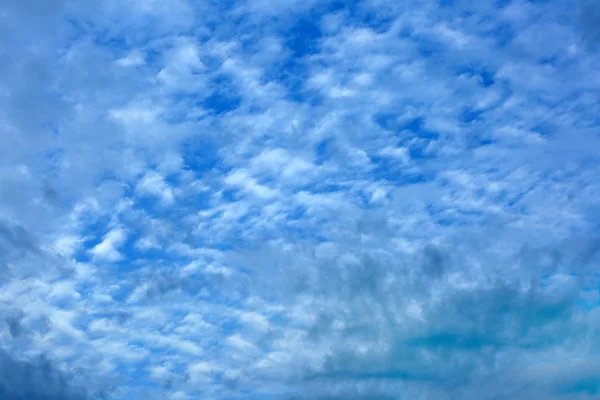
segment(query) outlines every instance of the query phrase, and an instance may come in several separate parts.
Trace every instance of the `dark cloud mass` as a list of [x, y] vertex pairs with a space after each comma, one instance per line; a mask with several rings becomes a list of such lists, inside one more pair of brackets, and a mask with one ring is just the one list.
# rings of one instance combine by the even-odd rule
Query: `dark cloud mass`
[[[458, 257], [456, 252], [427, 247], [413, 259], [391, 261], [372, 257], [352, 265], [329, 260], [315, 270], [317, 282], [299, 292], [298, 296], [306, 296], [306, 290], [326, 304], [335, 304], [322, 313], [310, 330], [313, 343], [330, 343], [326, 362], [321, 366], [299, 374], [293, 381], [304, 398], [369, 399], [385, 398], [404, 399], [501, 399], [528, 398], [536, 400], [551, 399], [590, 399], [597, 393], [600, 383], [600, 341], [596, 335], [599, 330], [600, 312], [590, 313], [582, 302], [590, 284], [594, 287], [599, 283], [593, 273], [557, 274], [559, 268], [569, 270], [576, 261], [583, 272], [597, 267], [596, 261], [581, 262], [580, 250], [594, 245], [567, 241], [559, 247], [528, 248], [525, 260], [521, 249], [512, 255], [494, 259], [493, 255], [473, 249]], [[553, 257], [564, 261], [549, 274], [547, 269], [536, 269], [540, 264], [553, 262]], [[520, 264], [519, 268], [529, 268], [528, 273], [506, 274], [511, 266]], [[420, 262], [424, 268], [420, 271], [410, 267]], [[333, 276], [344, 277], [329, 285]], [[564, 360], [558, 364], [554, 361], [559, 355]], [[480, 264], [487, 268], [475, 271]]]
[[21, 322], [24, 314], [21, 310], [14, 310], [14, 311], [7, 313], [9, 314], [5, 317], [5, 321], [9, 331], [10, 335], [14, 338], [18, 337], [22, 335], [24, 330]]
[[40, 358], [28, 361], [15, 360], [12, 356], [3, 350], [0, 350], [0, 399], [7, 400], [91, 400], [95, 397], [89, 395], [85, 389], [73, 387], [67, 381], [63, 374], [54, 367], [50, 361], [44, 358]]
[[581, 18], [582, 22], [584, 39], [593, 49], [597, 50], [600, 45], [600, 2], [596, 0], [581, 0]]

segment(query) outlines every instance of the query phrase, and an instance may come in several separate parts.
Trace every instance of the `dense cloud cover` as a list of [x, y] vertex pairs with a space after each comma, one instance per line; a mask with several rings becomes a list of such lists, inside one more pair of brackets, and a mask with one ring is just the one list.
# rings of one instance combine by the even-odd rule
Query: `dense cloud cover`
[[256, 1], [205, 2], [186, 0], [82, 1], [7, 0], [0, 2], [0, 398], [9, 400], [158, 399], [304, 399], [409, 400], [482, 399], [580, 400], [600, 397], [600, 51], [600, 8], [597, 1], [468, 0]]
[[0, 351], [0, 366], [2, 373], [0, 379], [0, 398], [7, 400], [83, 400], [92, 399], [85, 389], [73, 387], [66, 383], [65, 377], [59, 372], [55, 370], [49, 360], [42, 358], [29, 361], [19, 361], [14, 359], [4, 351]]
[[597, 49], [597, 47], [600, 42], [600, 3], [592, 0], [586, 0], [582, 2], [582, 20], [583, 24], [584, 38], [588, 41], [592, 48]]

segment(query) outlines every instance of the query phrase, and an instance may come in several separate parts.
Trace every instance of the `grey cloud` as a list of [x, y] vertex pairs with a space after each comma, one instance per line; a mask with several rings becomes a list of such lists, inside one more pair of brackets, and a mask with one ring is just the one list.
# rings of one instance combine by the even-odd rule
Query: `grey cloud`
[[[506, 399], [529, 397], [533, 399], [583, 399], [598, 386], [588, 376], [600, 372], [594, 359], [585, 360], [569, 378], [557, 379], [569, 370], [564, 365], [591, 350], [587, 346], [594, 335], [594, 317], [581, 308], [579, 302], [584, 294], [584, 281], [575, 277], [565, 278], [564, 272], [577, 267], [573, 263], [582, 256], [577, 249], [593, 246], [566, 242], [557, 247], [521, 249], [510, 257], [494, 260], [493, 254], [473, 249], [472, 253], [460, 254], [467, 248], [453, 249], [428, 246], [414, 257], [390, 260], [374, 255], [363, 257], [357, 265], [331, 260], [312, 268], [317, 269], [312, 282], [303, 288], [302, 295], [309, 293], [331, 305], [316, 311], [317, 319], [307, 334], [314, 343], [329, 343], [330, 350], [322, 367], [312, 369], [292, 384], [305, 398], [397, 398], [477, 399], [482, 398]], [[549, 379], [535, 373], [539, 361], [558, 352], [562, 357], [547, 363]], [[420, 304], [421, 317], [409, 316], [406, 311], [412, 300]], [[358, 344], [368, 346], [384, 343], [385, 347], [366, 352], [357, 350]], [[448, 282], [453, 273], [463, 276], [465, 287]], [[520, 265], [521, 271], [510, 271], [514, 265]], [[476, 270], [478, 264], [485, 266], [485, 270]], [[360, 388], [365, 385], [371, 388], [362, 392]], [[469, 265], [467, 258], [478, 260]], [[559, 281], [551, 282], [555, 275]]]
[[3, 350], [0, 350], [0, 397], [4, 400], [90, 400], [98, 397], [89, 394], [87, 390], [83, 388], [78, 388], [70, 385], [65, 376], [53, 366], [51, 362], [42, 357], [32, 361], [23, 361], [17, 360]]
[[7, 259], [20, 258], [26, 253], [30, 253], [38, 251], [34, 237], [21, 225], [7, 221], [0, 220], [0, 253]]
[[586, 41], [593, 49], [597, 49], [600, 44], [600, 2], [593, 0], [581, 0], [581, 17], [583, 29], [583, 36]]
[[424, 250], [424, 260], [422, 265], [422, 269], [424, 274], [432, 277], [439, 277], [443, 275], [445, 271], [445, 264], [446, 262], [443, 255], [440, 250], [434, 247], [430, 246]]
[[24, 333], [24, 328], [22, 325], [22, 321], [24, 314], [22, 310], [14, 310], [5, 317], [5, 321], [8, 328], [9, 332], [14, 339], [20, 336]]
[[40, 251], [36, 243], [36, 239], [27, 229], [20, 225], [12, 222], [0, 219], [0, 280], [4, 280], [9, 279], [12, 275], [13, 271], [9, 271], [9, 266], [11, 262], [20, 261], [38, 255]]
[[175, 268], [165, 265], [153, 265], [141, 268], [139, 271], [134, 271], [129, 277], [134, 287], [144, 287], [143, 295], [138, 300], [147, 301], [160, 301], [166, 296], [178, 295], [193, 296], [197, 294], [204, 288], [212, 292], [214, 288], [219, 285], [220, 278], [210, 279], [201, 274], [195, 274], [187, 276], [181, 273], [180, 268]]
[[72, 266], [67, 260], [56, 254], [43, 248], [40, 244], [38, 235], [31, 229], [21, 224], [0, 218], [0, 285], [18, 277], [37, 276], [47, 273], [59, 272], [65, 276], [69, 276], [73, 273]]

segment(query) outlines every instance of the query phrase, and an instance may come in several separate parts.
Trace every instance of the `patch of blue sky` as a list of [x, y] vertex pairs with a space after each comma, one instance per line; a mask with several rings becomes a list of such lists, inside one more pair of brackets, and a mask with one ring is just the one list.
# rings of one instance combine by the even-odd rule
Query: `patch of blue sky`
[[478, 210], [464, 210], [441, 208], [443, 209], [437, 209], [429, 204], [426, 208], [433, 221], [440, 226], [451, 227], [461, 227], [459, 226], [467, 227], [482, 221], [485, 219], [484, 213]]
[[596, 376], [591, 376], [583, 379], [578, 379], [573, 383], [564, 388], [562, 392], [566, 394], [580, 394], [597, 395], [600, 391], [600, 379]]
[[378, 180], [383, 180], [388, 183], [398, 186], [410, 185], [411, 184], [427, 182], [436, 179], [436, 174], [430, 171], [424, 171], [417, 169], [406, 168], [406, 166], [401, 162], [385, 157], [374, 155], [370, 157], [376, 166], [370, 171], [373, 177]]
[[481, 129], [481, 131], [469, 133], [467, 137], [467, 147], [470, 149], [476, 149], [483, 146], [488, 146], [493, 145], [498, 142], [488, 133], [487, 133]]
[[80, 24], [78, 25], [76, 21], [72, 21], [72, 25], [75, 32], [75, 41], [79, 35], [84, 36], [88, 35], [92, 38], [94, 45], [116, 55], [119, 58], [126, 57], [133, 47], [130, 39], [122, 35], [116, 35], [108, 29], [99, 32], [95, 32], [84, 25]]
[[383, 128], [392, 132], [400, 138], [409, 141], [414, 138], [431, 139], [438, 139], [440, 134], [425, 128], [425, 117], [420, 116], [406, 120], [398, 120], [398, 114], [392, 113], [381, 113], [375, 115], [375, 121]]
[[476, 76], [480, 78], [480, 82], [482, 86], [487, 87], [493, 86], [495, 82], [495, 71], [489, 69], [484, 66], [466, 65], [460, 65], [456, 70], [456, 74], [459, 75], [465, 74], [469, 76]]
[[496, 22], [493, 28], [489, 33], [489, 35], [496, 44], [501, 48], [505, 48], [511, 45], [512, 41], [516, 37], [516, 33], [514, 29], [510, 24], [503, 22]]
[[493, 3], [494, 7], [501, 9], [509, 5], [510, 5], [513, 0], [494, 0]]
[[211, 80], [209, 88], [209, 94], [203, 98], [199, 105], [206, 110], [212, 113], [217, 114], [227, 113], [236, 110], [242, 103], [242, 96], [230, 76], [223, 74], [219, 74]]
[[216, 139], [208, 135], [204, 135], [196, 138], [190, 138], [184, 141], [181, 146], [181, 155], [186, 169], [188, 169], [192, 171], [196, 177], [201, 178], [214, 169], [220, 169], [222, 160], [219, 152], [220, 148]]
[[319, 9], [313, 10], [312, 9], [305, 14], [295, 19], [282, 33], [286, 47], [290, 52], [291, 59], [300, 61], [305, 58], [320, 51], [320, 41], [322, 38], [321, 23], [320, 16], [322, 15]]
[[330, 154], [332, 150], [332, 146], [334, 145], [335, 139], [333, 138], [327, 138], [316, 143], [314, 150], [315, 151], [316, 159], [315, 161], [317, 165], [321, 165], [325, 162], [330, 158]]

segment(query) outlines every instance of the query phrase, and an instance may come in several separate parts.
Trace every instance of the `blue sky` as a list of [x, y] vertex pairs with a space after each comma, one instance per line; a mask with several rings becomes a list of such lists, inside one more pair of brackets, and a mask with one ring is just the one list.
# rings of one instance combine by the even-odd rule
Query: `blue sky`
[[600, 162], [600, 3], [592, 0], [485, 0], [243, 1], [203, 2], [187, 0], [78, 1], [4, 0], [0, 5], [0, 395], [7, 400], [160, 399], [357, 399], [592, 399], [600, 396]]

